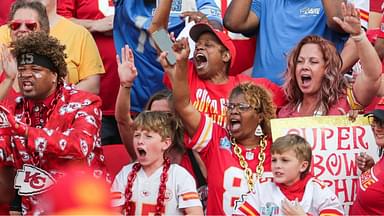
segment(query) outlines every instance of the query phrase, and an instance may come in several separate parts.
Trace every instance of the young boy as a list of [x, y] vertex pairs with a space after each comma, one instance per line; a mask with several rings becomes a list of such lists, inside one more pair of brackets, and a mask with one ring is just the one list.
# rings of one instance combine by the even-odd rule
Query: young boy
[[257, 181], [253, 192], [245, 196], [242, 202], [236, 203], [235, 208], [236, 215], [344, 215], [343, 207], [335, 194], [321, 182], [313, 177], [309, 172], [312, 155], [311, 147], [305, 139], [297, 135], [290, 134], [279, 138], [271, 146], [272, 162], [271, 168], [274, 177], [273, 182], [269, 181]]
[[115, 179], [111, 189], [113, 196], [112, 205], [115, 207], [120, 207], [121, 212], [126, 215], [148, 215], [149, 213], [157, 215], [181, 215], [185, 214], [194, 215], [202, 215], [203, 213], [200, 200], [196, 190], [196, 186], [193, 177], [183, 168], [175, 164], [170, 165], [170, 160], [164, 156], [166, 151], [170, 148], [175, 133], [176, 123], [175, 119], [166, 112], [152, 111], [140, 113], [134, 121], [133, 147], [137, 157], [137, 162], [124, 166]]

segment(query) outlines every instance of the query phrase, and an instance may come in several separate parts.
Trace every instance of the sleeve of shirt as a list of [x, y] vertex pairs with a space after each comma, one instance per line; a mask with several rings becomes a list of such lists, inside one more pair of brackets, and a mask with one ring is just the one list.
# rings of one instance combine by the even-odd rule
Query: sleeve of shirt
[[84, 28], [82, 28], [83, 30], [82, 37], [78, 39], [79, 41], [80, 57], [81, 63], [82, 64], [78, 65], [79, 77], [80, 81], [92, 75], [105, 73], [105, 71], [100, 54], [95, 41], [90, 32], [88, 31]]
[[191, 141], [186, 144], [187, 148], [191, 148], [196, 151], [200, 152], [208, 146], [208, 145], [212, 140], [213, 133], [213, 128], [214, 124], [211, 118], [208, 117], [201, 113], [201, 119], [199, 124], [199, 128], [197, 130], [195, 134], [192, 138]]
[[384, 17], [383, 15], [380, 26], [382, 27], [380, 28], [379, 29], [377, 37], [380, 38], [384, 38]]
[[222, 19], [221, 12], [220, 8], [218, 7], [214, 0], [197, 0], [197, 10], [203, 13], [207, 16], [208, 20], [212, 20], [222, 23]]
[[233, 215], [255, 215], [259, 216], [260, 214], [256, 208], [255, 206], [257, 206], [259, 202], [259, 198], [257, 193], [251, 192], [253, 193], [249, 193], [241, 199], [237, 201], [235, 203]]
[[274, 103], [277, 108], [280, 108], [284, 106], [287, 102], [287, 100], [284, 91], [282, 87], [274, 83], [268, 79], [264, 78], [254, 78], [253, 80], [255, 84], [261, 85], [272, 93], [272, 98]]
[[341, 215], [345, 215], [343, 207], [340, 201], [333, 191], [330, 190], [325, 184], [318, 180], [314, 180], [314, 184], [316, 184], [316, 190], [318, 190], [314, 192], [314, 196], [316, 200], [314, 204], [318, 206], [318, 211], [320, 216], [330, 215], [337, 216]]
[[262, 2], [260, 1], [266, 1], [264, 0], [252, 0], [251, 8], [251, 12], [252, 10], [259, 18], [261, 15], [261, 6]]
[[179, 208], [183, 209], [184, 208], [199, 206], [202, 206], [198, 193], [197, 193], [195, 181], [193, 177], [183, 168], [179, 166], [176, 166], [177, 169], [175, 170], [177, 177], [178, 182], [177, 185], [178, 204]]
[[93, 95], [87, 99], [89, 99], [89, 103], [81, 103], [81, 107], [77, 109], [75, 116], [68, 119], [64, 114], [62, 119], [57, 121], [67, 121], [68, 127], [67, 131], [61, 131], [44, 128], [40, 129], [40, 128], [29, 127], [28, 136], [28, 147], [31, 152], [45, 152], [54, 154], [58, 156], [69, 157], [80, 159], [84, 159], [97, 146], [100, 141], [97, 135], [100, 133], [101, 123], [101, 100], [97, 95]]
[[57, 12], [58, 14], [67, 18], [71, 18], [74, 17], [75, 13], [75, 5], [74, 0], [57, 0]]
[[112, 207], [116, 207], [124, 205], [125, 201], [125, 191], [127, 183], [127, 179], [129, 171], [131, 166], [128, 165], [128, 166], [123, 167], [120, 171], [116, 176], [111, 187], [112, 205]]
[[11, 166], [12, 166], [13, 159], [12, 154], [10, 138], [9, 136], [0, 136], [0, 166], [4, 165]]

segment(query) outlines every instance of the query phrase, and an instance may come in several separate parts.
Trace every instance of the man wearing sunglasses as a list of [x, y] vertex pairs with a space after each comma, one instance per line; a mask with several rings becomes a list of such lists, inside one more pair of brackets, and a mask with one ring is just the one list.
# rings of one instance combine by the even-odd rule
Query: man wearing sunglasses
[[[11, 9], [10, 14], [10, 19], [7, 26], [0, 27], [0, 43], [7, 44], [19, 37], [34, 31], [44, 31], [59, 39], [60, 43], [64, 44], [67, 47], [65, 51], [67, 55], [66, 59], [68, 72], [66, 79], [68, 83], [76, 84], [77, 88], [83, 90], [98, 94], [100, 87], [100, 75], [105, 73], [104, 67], [95, 42], [91, 34], [84, 28], [57, 14], [56, 11], [56, 0], [16, 0]], [[42, 19], [41, 11], [36, 11], [32, 5], [37, 3], [42, 4], [46, 9], [45, 16], [50, 20], [46, 22]], [[17, 86], [14, 85], [16, 91], [18, 91]]]
[[52, 186], [58, 179], [64, 175], [69, 165], [80, 165], [82, 170], [90, 169], [95, 178], [106, 178], [106, 173], [104, 168], [103, 157], [100, 142], [101, 112], [101, 99], [96, 95], [67, 86], [62, 79], [68, 74], [65, 61], [64, 46], [60, 45], [58, 40], [42, 32], [33, 32], [19, 39], [12, 43], [13, 53], [17, 60], [18, 82], [22, 96], [16, 100], [9, 96], [2, 100], [0, 106], [0, 117], [2, 124], [3, 132], [0, 136], [0, 166], [14, 167], [17, 171], [14, 182], [14, 186], [22, 198], [22, 210], [23, 214], [37, 215], [42, 214], [40, 199], [42, 194]]

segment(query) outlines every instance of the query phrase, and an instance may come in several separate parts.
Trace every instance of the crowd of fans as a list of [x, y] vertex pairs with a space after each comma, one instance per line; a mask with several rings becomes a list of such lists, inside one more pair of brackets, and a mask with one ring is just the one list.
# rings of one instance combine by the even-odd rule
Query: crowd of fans
[[[0, 214], [10, 215], [31, 214], [66, 214], [183, 215], [379, 215], [384, 213], [382, 153], [384, 129], [384, 85], [382, 79], [384, 48], [383, 0], [328, 0], [316, 1], [272, 0], [97, 0], [1, 0], [0, 12]], [[297, 135], [286, 135], [272, 141], [271, 119], [298, 117], [344, 115], [353, 121], [359, 113], [368, 117], [380, 153], [378, 162], [369, 154], [356, 155], [356, 162], [362, 173], [359, 180], [355, 201], [347, 212], [338, 196], [311, 173], [312, 151], [308, 141]], [[125, 145], [131, 160], [116, 176], [111, 176], [106, 168], [103, 145]], [[161, 39], [173, 44], [168, 50], [162, 50], [151, 36], [164, 29], [170, 34]], [[175, 64], [169, 60], [170, 54], [176, 58]]]

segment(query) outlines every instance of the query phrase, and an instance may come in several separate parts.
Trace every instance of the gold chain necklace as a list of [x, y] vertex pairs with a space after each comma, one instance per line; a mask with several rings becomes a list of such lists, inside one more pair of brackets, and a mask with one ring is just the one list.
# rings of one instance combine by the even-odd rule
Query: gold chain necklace
[[[248, 186], [249, 192], [253, 191], [254, 183], [253, 174], [252, 170], [248, 167], [248, 164], [243, 155], [241, 154], [242, 152], [241, 148], [238, 145], [233, 137], [231, 135], [231, 143], [234, 148], [234, 152], [237, 157], [238, 157], [240, 166], [244, 169], [245, 178], [246, 178]], [[258, 158], [259, 162], [256, 168], [256, 175], [257, 179], [261, 177], [264, 171], [264, 167], [263, 165], [266, 157], [265, 154], [265, 150], [267, 145], [266, 142], [266, 138], [265, 136], [261, 136], [259, 140], [260, 152], [259, 150]]]

